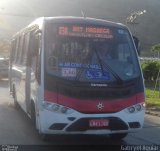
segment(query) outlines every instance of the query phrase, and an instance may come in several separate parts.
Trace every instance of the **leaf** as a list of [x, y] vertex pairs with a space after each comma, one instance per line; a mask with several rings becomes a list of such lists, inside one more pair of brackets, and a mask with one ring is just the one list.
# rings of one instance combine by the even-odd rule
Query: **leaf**
[[153, 45], [151, 48], [151, 51], [156, 52], [160, 52], [160, 44], [155, 44], [157, 45]]

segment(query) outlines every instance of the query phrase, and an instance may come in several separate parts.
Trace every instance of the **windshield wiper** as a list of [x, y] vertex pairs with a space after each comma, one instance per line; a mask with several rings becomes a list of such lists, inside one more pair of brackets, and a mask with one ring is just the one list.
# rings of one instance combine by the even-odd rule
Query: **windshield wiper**
[[[108, 64], [104, 63], [104, 62], [99, 56], [95, 48], [94, 50], [99, 63], [101, 71], [102, 71], [103, 76], [105, 76], [105, 74], [104, 67], [108, 69], [115, 78], [116, 79], [118, 84], [123, 84], [123, 82], [124, 82], [121, 78]], [[77, 75], [75, 79], [75, 80], [79, 80], [80, 77], [83, 72], [86, 68], [84, 68], [80, 70]], [[87, 58], [91, 55], [88, 55], [83, 63], [87, 63], [88, 59]]]
[[122, 79], [113, 69], [100, 58], [98, 53], [97, 53], [96, 49], [94, 49], [95, 53], [101, 68], [102, 74], [105, 75], [104, 72], [104, 67], [110, 71], [117, 81], [118, 84], [123, 84], [124, 81]]

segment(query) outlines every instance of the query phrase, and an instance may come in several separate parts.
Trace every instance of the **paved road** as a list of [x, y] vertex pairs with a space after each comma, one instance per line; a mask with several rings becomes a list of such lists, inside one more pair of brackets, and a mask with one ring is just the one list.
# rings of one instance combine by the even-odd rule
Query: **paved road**
[[53, 137], [50, 141], [46, 142], [41, 141], [41, 140], [38, 135], [27, 116], [20, 110], [16, 110], [13, 106], [12, 98], [9, 97], [8, 86], [8, 81], [7, 79], [0, 82], [0, 144], [21, 145], [52, 145], [68, 145], [72, 144], [85, 145], [97, 145], [102, 144], [104, 145], [109, 144], [116, 145], [114, 144], [119, 144], [123, 145], [128, 144], [133, 145], [131, 144], [138, 145], [160, 145], [160, 117], [159, 117], [148, 115], [145, 116], [145, 122], [144, 127], [141, 132], [130, 134], [122, 141], [118, 142], [112, 141], [107, 138], [107, 136], [87, 136], [77, 135], [73, 137], [69, 136], [62, 137], [60, 136], [55, 139]]

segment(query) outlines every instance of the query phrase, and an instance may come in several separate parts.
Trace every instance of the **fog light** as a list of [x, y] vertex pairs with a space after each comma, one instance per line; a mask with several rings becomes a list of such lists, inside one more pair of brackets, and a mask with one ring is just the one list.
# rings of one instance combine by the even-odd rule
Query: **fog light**
[[128, 111], [131, 113], [135, 112], [135, 108], [134, 107], [130, 107], [129, 109], [128, 107]]

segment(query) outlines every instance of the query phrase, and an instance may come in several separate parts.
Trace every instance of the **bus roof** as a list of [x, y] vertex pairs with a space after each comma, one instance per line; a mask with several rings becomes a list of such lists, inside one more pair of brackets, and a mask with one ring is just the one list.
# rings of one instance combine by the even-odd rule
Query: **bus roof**
[[103, 19], [99, 19], [86, 17], [82, 17], [66, 16], [60, 16], [56, 17], [42, 17], [37, 19], [29, 25], [31, 25], [36, 24], [44, 22], [51, 22], [53, 21], [63, 23], [68, 23], [70, 22], [79, 24], [78, 23], [82, 24], [80, 23], [93, 24], [102, 25], [106, 26], [105, 25], [117, 27], [126, 28], [126, 26], [121, 23], [111, 22], [113, 21], [108, 21]]
[[36, 26], [38, 25], [40, 30], [41, 29], [42, 29], [44, 21], [45, 22], [51, 22], [66, 23], [85, 24], [83, 23], [90, 25], [88, 24], [92, 25], [91, 24], [95, 25], [108, 26], [123, 28], [127, 28], [126, 26], [121, 23], [111, 22], [113, 21], [108, 21], [103, 19], [99, 19], [86, 17], [82, 17], [66, 16], [60, 16], [56, 17], [42, 17], [38, 18], [31, 23], [26, 27], [16, 33], [13, 37], [14, 37], [19, 33], [23, 32], [28, 28], [33, 27], [31, 26]]

